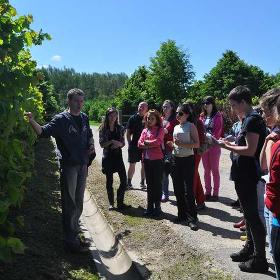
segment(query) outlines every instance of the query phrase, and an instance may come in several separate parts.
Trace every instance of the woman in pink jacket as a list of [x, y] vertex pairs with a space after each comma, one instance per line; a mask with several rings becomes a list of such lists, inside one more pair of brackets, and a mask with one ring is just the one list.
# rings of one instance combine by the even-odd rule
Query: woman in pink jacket
[[155, 110], [149, 110], [147, 114], [144, 118], [145, 124], [145, 128], [142, 132], [140, 138], [138, 142], [138, 147], [143, 150], [143, 159], [146, 178], [147, 188], [147, 209], [144, 214], [146, 216], [150, 216], [159, 217], [161, 214], [161, 206], [160, 208], [161, 200], [162, 187], [163, 165], [163, 154], [162, 147], [164, 140], [164, 130], [162, 126], [161, 118], [159, 112]]
[[[205, 186], [206, 194], [205, 192], [206, 201], [218, 201], [219, 197], [220, 180], [219, 165], [220, 158], [221, 152], [221, 148], [218, 146], [213, 146], [202, 155], [202, 161], [204, 169], [204, 174]], [[223, 118], [221, 114], [217, 109], [214, 98], [211, 96], [209, 96], [204, 99], [203, 104], [203, 111], [200, 118], [203, 121], [206, 133], [211, 134], [214, 138], [218, 139], [223, 136]], [[211, 175], [212, 173], [214, 186], [213, 191], [213, 196], [212, 193]]]

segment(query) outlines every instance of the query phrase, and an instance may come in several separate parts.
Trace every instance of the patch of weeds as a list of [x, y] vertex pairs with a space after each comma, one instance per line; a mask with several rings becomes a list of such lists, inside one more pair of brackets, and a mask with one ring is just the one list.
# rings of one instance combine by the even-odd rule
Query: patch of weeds
[[80, 270], [72, 270], [70, 273], [71, 276], [73, 280], [98, 280], [99, 278], [95, 275], [94, 275], [83, 269], [78, 269]]
[[0, 278], [7, 280], [90, 280], [94, 280], [98, 279], [95, 266], [89, 254], [71, 254], [65, 251], [63, 247], [63, 242], [60, 199], [60, 191], [58, 167], [52, 142], [47, 139], [41, 139], [37, 144], [35, 148], [35, 163], [33, 176], [26, 188], [25, 198], [19, 213], [24, 217], [24, 227], [18, 230], [17, 234], [22, 240], [27, 247], [24, 255], [17, 255], [13, 263], [9, 264], [0, 264]]

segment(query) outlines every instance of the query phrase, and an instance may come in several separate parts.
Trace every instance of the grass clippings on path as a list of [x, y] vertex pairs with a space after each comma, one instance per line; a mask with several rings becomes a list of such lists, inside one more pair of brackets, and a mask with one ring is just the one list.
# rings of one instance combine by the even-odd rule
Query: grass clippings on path
[[89, 254], [72, 254], [65, 251], [63, 247], [63, 242], [61, 216], [59, 176], [57, 163], [55, 157], [54, 148], [51, 140], [41, 139], [35, 147], [35, 153], [36, 157], [34, 174], [30, 182], [26, 187], [25, 199], [19, 213], [24, 217], [24, 227], [18, 231], [17, 236], [21, 238], [27, 248], [24, 255], [17, 255], [13, 263], [9, 264], [0, 264], [0, 279], [11, 280], [63, 280], [67, 279], [76, 280], [94, 280], [98, 279], [94, 264]]
[[[133, 191], [126, 191], [125, 202], [132, 205], [132, 208], [126, 212], [108, 211], [108, 202], [105, 185], [105, 176], [101, 173], [101, 169], [97, 162], [95, 161], [89, 171], [88, 186], [91, 192], [96, 200], [99, 207], [113, 228], [116, 235], [120, 237], [128, 251], [136, 255], [145, 265], [147, 270], [145, 277], [147, 279], [173, 280], [196, 279], [207, 279], [218, 280], [231, 279], [231, 277], [215, 267], [209, 258], [192, 249], [185, 244], [180, 236], [176, 235], [172, 228], [166, 225], [166, 221], [162, 220], [148, 219], [143, 217], [144, 208], [146, 204], [145, 200], [136, 195]], [[119, 181], [115, 176], [114, 188], [118, 187]], [[176, 217], [165, 214], [164, 219], [170, 219]]]

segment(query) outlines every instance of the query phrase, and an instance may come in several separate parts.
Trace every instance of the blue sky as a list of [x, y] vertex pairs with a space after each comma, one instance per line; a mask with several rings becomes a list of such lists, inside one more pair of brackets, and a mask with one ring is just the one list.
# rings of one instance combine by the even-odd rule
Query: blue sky
[[242, 59], [251, 64], [259, 66], [266, 72], [274, 74], [280, 71], [280, 0], [274, 0], [171, 0], [79, 0], [50, 0], [46, 1], [32, 0], [12, 0], [11, 2], [20, 14], [32, 14], [34, 18], [33, 28], [37, 30], [41, 28], [52, 36], [52, 40], [46, 42], [41, 46], [32, 49], [33, 57], [37, 60], [39, 65], [50, 65], [58, 67], [73, 67], [76, 71], [91, 72], [124, 72], [130, 75], [139, 65], [149, 65], [149, 61], [159, 47], [161, 42], [171, 39], [175, 40], [178, 45], [190, 53], [190, 60], [196, 73], [196, 79], [199, 79], [213, 67], [226, 49], [231, 49], [237, 52]]

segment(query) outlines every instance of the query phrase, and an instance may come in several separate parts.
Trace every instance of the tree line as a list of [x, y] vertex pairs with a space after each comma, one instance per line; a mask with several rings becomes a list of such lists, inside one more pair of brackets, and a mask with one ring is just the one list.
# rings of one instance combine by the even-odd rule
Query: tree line
[[44, 74], [45, 78], [53, 87], [53, 92], [59, 106], [63, 108], [65, 100], [65, 94], [71, 87], [78, 87], [84, 90], [87, 95], [87, 100], [85, 106], [85, 112], [89, 115], [90, 119], [100, 121], [103, 114], [106, 109], [111, 106], [115, 106], [126, 114], [130, 114], [135, 111], [139, 102], [143, 100], [147, 101], [151, 106], [155, 108], [165, 100], [170, 99], [177, 103], [190, 99], [196, 103], [199, 104], [204, 97], [208, 95], [214, 96], [218, 101], [218, 105], [224, 106], [226, 102], [226, 97], [230, 90], [238, 85], [245, 85], [249, 87], [254, 95], [254, 100], [257, 103], [259, 97], [272, 87], [280, 86], [280, 73], [273, 75], [264, 72], [260, 67], [249, 64], [239, 57], [237, 53], [231, 50], [226, 50], [213, 68], [200, 80], [195, 80], [195, 74], [190, 59], [189, 53], [182, 48], [178, 46], [174, 40], [168, 40], [161, 44], [159, 49], [150, 61], [150, 65], [146, 66], [139, 66], [129, 78], [125, 73], [114, 74], [108, 73], [104, 74], [92, 73], [94, 74], [78, 73], [73, 69], [59, 69], [51, 67], [41, 70]]

